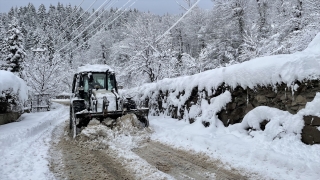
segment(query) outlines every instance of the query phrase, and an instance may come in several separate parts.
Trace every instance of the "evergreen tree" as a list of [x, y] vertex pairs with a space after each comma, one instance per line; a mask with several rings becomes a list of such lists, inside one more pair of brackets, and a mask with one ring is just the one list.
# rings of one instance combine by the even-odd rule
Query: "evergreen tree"
[[47, 26], [47, 18], [46, 9], [44, 5], [42, 4], [41, 4], [38, 9], [37, 15], [38, 17], [38, 21], [43, 30], [45, 30]]
[[3, 69], [2, 67], [4, 63], [5, 57], [5, 40], [4, 42], [5, 38], [5, 30], [3, 26], [0, 26], [0, 70]]
[[7, 33], [7, 37], [5, 40], [4, 49], [6, 66], [3, 69], [13, 72], [17, 74], [21, 77], [22, 77], [23, 66], [22, 65], [24, 59], [26, 54], [24, 49], [23, 46], [23, 34], [22, 34], [20, 29], [21, 29], [18, 25], [18, 20], [14, 17], [9, 27], [9, 31]]
[[11, 7], [9, 13], [8, 11], [8, 15], [9, 19], [13, 19], [11, 18], [15, 17], [15, 13], [16, 13], [13, 7]]

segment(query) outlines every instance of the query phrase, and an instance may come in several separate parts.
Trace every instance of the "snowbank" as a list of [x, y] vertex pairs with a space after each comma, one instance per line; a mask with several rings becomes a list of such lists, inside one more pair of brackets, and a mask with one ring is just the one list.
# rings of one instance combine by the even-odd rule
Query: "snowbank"
[[23, 80], [12, 73], [8, 71], [6, 71], [0, 70], [0, 97], [2, 93], [2, 92], [11, 89], [13, 93], [18, 95], [20, 101], [26, 101], [28, 98], [28, 88], [26, 84]]
[[52, 135], [52, 131], [58, 126], [63, 126], [65, 121], [69, 116], [69, 108], [61, 105], [54, 104], [52, 110], [48, 112], [32, 113], [25, 113], [20, 117], [20, 121], [3, 125], [0, 126], [0, 155], [1, 153], [0, 162], [0, 179], [4, 180], [29, 179], [55, 179], [49, 168], [49, 158], [48, 152], [50, 147], [50, 143]]
[[[242, 133], [251, 135], [253, 137], [262, 136], [265, 141], [271, 141], [277, 138], [283, 138], [286, 136], [293, 136], [296, 140], [300, 141], [301, 137], [301, 131], [305, 124], [304, 123], [303, 116], [313, 115], [320, 116], [320, 93], [317, 93], [313, 101], [307, 103], [305, 108], [301, 110], [295, 115], [291, 114], [288, 112], [277, 109], [264, 106], [259, 106], [247, 113], [242, 122], [238, 124], [230, 125], [228, 128], [232, 131], [238, 131]], [[265, 120], [270, 122], [266, 126], [263, 132], [260, 127], [260, 123]], [[253, 131], [247, 131], [250, 127]]]
[[216, 114], [220, 111], [225, 107], [227, 103], [231, 101], [231, 94], [228, 90], [220, 95], [211, 99], [210, 98], [210, 102], [204, 99], [201, 100], [201, 104], [199, 105], [196, 104], [191, 106], [189, 113], [185, 110], [184, 116], [185, 115], [184, 119], [186, 119], [195, 118], [197, 123], [202, 122], [207, 122], [211, 125], [215, 127], [217, 127], [224, 126], [221, 121], [218, 121]]
[[[156, 132], [152, 135], [151, 139], [172, 145], [181, 148], [194, 150], [197, 152], [203, 152], [213, 158], [218, 159], [236, 169], [251, 172], [257, 173], [265, 179], [280, 179], [284, 180], [299, 179], [317, 180], [320, 176], [320, 145], [314, 145], [312, 146], [303, 144], [300, 139], [301, 137], [300, 133], [304, 123], [302, 119], [304, 115], [320, 115], [320, 111], [319, 107], [320, 101], [320, 93], [318, 93], [313, 101], [307, 103], [306, 107], [294, 115], [287, 112], [272, 108], [263, 106], [255, 108], [246, 115], [242, 122], [228, 127], [220, 126], [219, 127], [213, 126], [206, 128], [198, 121], [192, 124], [185, 121], [180, 121], [167, 117], [150, 117], [150, 126]], [[264, 120], [270, 121], [262, 132], [260, 128], [260, 123]], [[248, 127], [253, 129], [248, 131]], [[247, 176], [252, 177], [252, 175]]]

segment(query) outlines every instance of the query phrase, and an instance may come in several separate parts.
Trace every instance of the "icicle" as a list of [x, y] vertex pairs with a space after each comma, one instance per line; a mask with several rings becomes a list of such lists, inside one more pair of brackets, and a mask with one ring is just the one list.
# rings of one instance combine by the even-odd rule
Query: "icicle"
[[288, 88], [285, 88], [285, 100], [287, 97], [286, 93], [287, 89]]
[[247, 99], [246, 97], [247, 105], [249, 104], [248, 90], [247, 88]]

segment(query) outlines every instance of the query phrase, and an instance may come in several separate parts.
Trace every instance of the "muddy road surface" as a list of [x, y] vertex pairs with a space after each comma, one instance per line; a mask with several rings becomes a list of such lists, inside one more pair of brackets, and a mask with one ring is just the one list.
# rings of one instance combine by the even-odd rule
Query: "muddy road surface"
[[55, 175], [57, 179], [80, 180], [80, 179], [93, 180], [101, 180], [105, 179], [109, 180], [126, 179], [134, 179], [130, 172], [128, 172], [124, 169], [122, 164], [113, 157], [108, 155], [106, 151], [101, 150], [97, 149], [93, 149], [81, 146], [78, 141], [73, 140], [68, 132], [67, 126], [65, 126], [64, 131], [59, 130], [59, 127], [54, 131], [52, 139], [57, 139], [52, 142], [52, 147], [50, 151], [51, 159], [50, 169]]
[[156, 142], [150, 140], [151, 130], [144, 132], [145, 130], [127, 127], [123, 129], [117, 129], [113, 130], [107, 129], [101, 125], [97, 126], [93, 126], [84, 131], [75, 139], [71, 139], [68, 128], [68, 119], [64, 124], [56, 127], [52, 135], [52, 139], [50, 153], [50, 169], [55, 175], [55, 179], [68, 179], [73, 180], [85, 179], [100, 180], [105, 179], [116, 180], [157, 179], [162, 180], [173, 179], [187, 179], [206, 180], [210, 179], [229, 180], [233, 179], [237, 180], [242, 179], [248, 179], [243, 173], [231, 168], [228, 168], [220, 162], [213, 160], [202, 154], [176, 149], [166, 145]]
[[242, 175], [234, 169], [227, 170], [222, 166], [221, 162], [217, 161], [209, 160], [209, 157], [202, 154], [197, 154], [182, 150], [175, 149], [166, 145], [162, 144], [158, 142], [149, 142], [142, 147], [133, 149], [133, 153], [134, 152], [154, 166], [156, 166], [159, 170], [169, 174], [176, 179], [186, 180], [187, 179], [211, 179], [228, 180], [235, 179], [235, 180], [248, 179]]

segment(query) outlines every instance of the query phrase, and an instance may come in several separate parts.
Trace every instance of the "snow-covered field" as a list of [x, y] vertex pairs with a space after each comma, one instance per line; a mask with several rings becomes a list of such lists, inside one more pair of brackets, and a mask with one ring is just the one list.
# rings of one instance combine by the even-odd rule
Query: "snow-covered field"
[[63, 122], [69, 118], [69, 109], [61, 105], [54, 104], [51, 111], [46, 112], [23, 114], [20, 119], [22, 121], [3, 125], [0, 126], [0, 180], [39, 179], [53, 179], [53, 174], [49, 171], [48, 150], [52, 131], [56, 126], [63, 125]]

